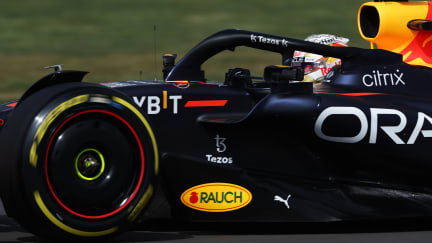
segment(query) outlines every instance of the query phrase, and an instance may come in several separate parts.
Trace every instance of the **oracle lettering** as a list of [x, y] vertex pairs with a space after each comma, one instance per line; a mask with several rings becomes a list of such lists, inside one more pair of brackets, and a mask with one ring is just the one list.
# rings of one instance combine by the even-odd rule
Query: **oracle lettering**
[[[379, 130], [380, 129], [396, 144], [414, 144], [421, 132], [423, 137], [432, 137], [432, 130], [423, 130], [424, 123], [426, 121], [432, 124], [432, 118], [424, 113], [422, 112], [418, 112], [416, 125], [411, 133], [407, 142], [403, 141], [398, 134], [402, 132], [406, 127], [407, 123], [407, 119], [404, 113], [396, 109], [378, 108], [370, 108], [370, 122], [369, 122], [365, 113], [357, 107], [328, 107], [321, 112], [315, 122], [314, 129], [315, 134], [322, 139], [329, 141], [343, 143], [357, 143], [364, 140], [369, 130], [369, 136], [368, 143], [372, 144], [376, 144]], [[357, 124], [360, 129], [358, 133], [353, 136], [334, 136], [323, 133], [323, 125], [327, 118], [331, 116], [337, 116], [339, 115], [351, 115], [357, 118], [358, 122]], [[379, 115], [390, 115], [398, 118], [399, 122], [395, 125], [389, 126], [380, 125], [378, 119]]]

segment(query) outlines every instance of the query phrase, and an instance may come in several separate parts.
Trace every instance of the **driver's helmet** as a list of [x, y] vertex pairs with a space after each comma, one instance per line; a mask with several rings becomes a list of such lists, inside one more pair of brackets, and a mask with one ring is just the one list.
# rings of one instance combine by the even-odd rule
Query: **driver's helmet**
[[[336, 58], [330, 57], [324, 57], [320, 55], [316, 54], [299, 51], [295, 51], [291, 64], [294, 67], [301, 67], [304, 71], [304, 81], [315, 82], [320, 82], [329, 71], [335, 66], [341, 64], [341, 60]], [[311, 42], [333, 46], [347, 47], [347, 43], [349, 42], [349, 38], [339, 37], [334, 35], [326, 34], [317, 34], [309, 36], [304, 40]]]

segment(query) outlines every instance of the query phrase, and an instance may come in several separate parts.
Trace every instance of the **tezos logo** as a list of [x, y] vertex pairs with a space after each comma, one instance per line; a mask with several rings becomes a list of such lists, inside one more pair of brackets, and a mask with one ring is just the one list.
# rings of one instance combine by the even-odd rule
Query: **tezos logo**
[[236, 210], [246, 206], [250, 203], [252, 199], [252, 195], [249, 190], [243, 187], [234, 184], [226, 183], [208, 183], [192, 187], [182, 193], [181, 198], [181, 202], [188, 207], [197, 210], [209, 212], [223, 212]]
[[216, 142], [216, 148], [217, 152], [221, 153], [225, 152], [227, 147], [226, 146], [224, 142], [226, 139], [227, 138], [223, 138], [218, 135], [220, 134], [217, 134], [215, 138]]
[[[233, 163], [233, 159], [232, 157], [216, 156], [209, 154], [207, 154], [206, 157], [208, 162], [224, 164], [231, 164]], [[227, 149], [227, 147], [225, 143], [226, 138], [220, 137], [220, 135], [218, 133], [215, 138], [216, 144], [216, 151], [219, 153], [224, 153]]]
[[267, 44], [278, 45], [276, 46], [283, 45], [281, 46], [287, 47], [288, 45], [288, 41], [284, 39], [281, 40], [267, 37], [261, 36], [257, 36], [253, 34], [251, 34], [250, 37], [252, 43], [256, 43], [257, 42]]

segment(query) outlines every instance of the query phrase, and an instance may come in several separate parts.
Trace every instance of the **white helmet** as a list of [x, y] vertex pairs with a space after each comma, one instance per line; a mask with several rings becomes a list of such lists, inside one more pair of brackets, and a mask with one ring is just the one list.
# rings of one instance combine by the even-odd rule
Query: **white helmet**
[[[299, 51], [295, 51], [294, 54], [291, 65], [294, 67], [301, 67], [304, 71], [304, 81], [308, 81], [317, 82], [321, 81], [324, 77], [335, 65], [341, 65], [341, 60], [336, 58], [330, 57], [324, 57], [320, 55], [316, 54]], [[334, 46], [346, 47], [349, 40], [348, 38], [340, 37], [328, 34], [318, 34], [309, 36], [304, 40], [316, 43]]]

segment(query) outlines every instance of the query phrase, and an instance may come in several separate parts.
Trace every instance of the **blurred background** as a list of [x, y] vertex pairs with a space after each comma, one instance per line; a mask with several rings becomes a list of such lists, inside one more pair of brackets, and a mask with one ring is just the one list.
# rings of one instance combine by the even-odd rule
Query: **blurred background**
[[[106, 82], [123, 80], [154, 79], [162, 79], [162, 54], [167, 53], [178, 53], [177, 61], [191, 48], [206, 37], [222, 29], [235, 28], [294, 38], [303, 39], [312, 34], [328, 33], [350, 38], [349, 46], [368, 48], [368, 43], [360, 38], [357, 27], [357, 12], [361, 4], [367, 1], [355, 0], [230, 0], [209, 1], [197, 0], [58, 0], [1, 0], [0, 5], [0, 101], [4, 101], [19, 98], [22, 93], [36, 81], [51, 71], [43, 68], [50, 65], [64, 64], [64, 69], [90, 71], [84, 81], [91, 82]], [[228, 68], [239, 67], [250, 68], [253, 75], [262, 76], [265, 65], [280, 64], [281, 58], [276, 54], [243, 48], [239, 48], [234, 52], [227, 51], [215, 57], [202, 66], [210, 80], [222, 80]]]

